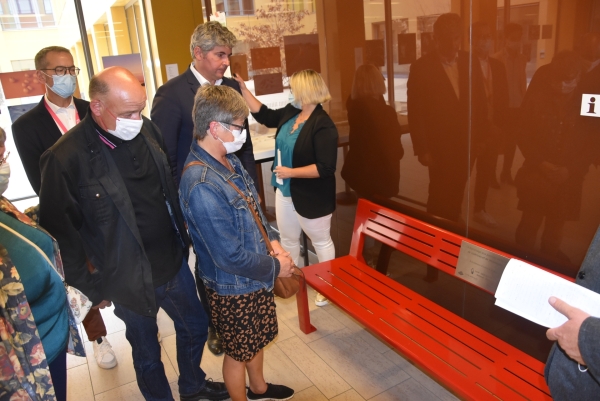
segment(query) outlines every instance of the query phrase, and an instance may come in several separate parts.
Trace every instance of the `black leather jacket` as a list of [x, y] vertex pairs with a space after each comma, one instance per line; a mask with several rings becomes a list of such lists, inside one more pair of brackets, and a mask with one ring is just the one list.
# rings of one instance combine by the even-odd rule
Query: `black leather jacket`
[[[104, 300], [114, 301], [139, 314], [153, 316], [157, 313], [150, 263], [146, 255], [136, 222], [135, 213], [125, 185], [115, 164], [95, 129], [90, 112], [82, 121], [42, 155], [40, 163], [42, 182], [40, 194], [40, 225], [45, 228], [58, 240], [63, 261], [66, 281], [83, 292], [96, 304]], [[159, 129], [149, 120], [145, 118], [141, 131], [158, 169], [165, 199], [171, 205], [173, 226], [181, 240], [185, 258], [190, 242], [184, 224], [177, 193]], [[88, 271], [88, 261], [96, 269], [93, 274]], [[172, 275], [176, 275], [180, 267], [174, 265]]]

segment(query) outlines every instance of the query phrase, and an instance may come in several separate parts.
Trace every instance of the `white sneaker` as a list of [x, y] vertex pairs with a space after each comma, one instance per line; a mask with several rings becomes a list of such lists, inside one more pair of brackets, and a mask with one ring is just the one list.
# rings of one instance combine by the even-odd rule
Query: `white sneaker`
[[322, 294], [318, 293], [317, 294], [315, 300], [315, 304], [318, 306], [324, 306], [328, 304], [329, 303], [328, 299], [323, 296]]
[[97, 341], [93, 341], [94, 356], [99, 367], [103, 369], [110, 369], [114, 368], [117, 364], [117, 360], [114, 352], [109, 342], [106, 337], [102, 337], [102, 343], [98, 344]]
[[497, 223], [495, 219], [488, 213], [483, 210], [478, 212], [474, 213], [474, 220], [479, 223], [480, 223], [489, 227], [496, 227]]

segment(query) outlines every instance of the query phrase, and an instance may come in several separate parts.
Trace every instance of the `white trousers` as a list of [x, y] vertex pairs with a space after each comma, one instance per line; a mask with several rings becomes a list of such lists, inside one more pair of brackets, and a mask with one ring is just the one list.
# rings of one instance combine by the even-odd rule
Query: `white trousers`
[[312, 219], [308, 219], [301, 216], [296, 212], [291, 197], [284, 197], [279, 189], [276, 192], [276, 219], [280, 234], [282, 248], [289, 252], [295, 264], [298, 265], [300, 253], [300, 237], [301, 231], [304, 231], [311, 241], [316, 252], [319, 262], [324, 262], [335, 258], [335, 248], [330, 233], [331, 222], [332, 214], [318, 218]]

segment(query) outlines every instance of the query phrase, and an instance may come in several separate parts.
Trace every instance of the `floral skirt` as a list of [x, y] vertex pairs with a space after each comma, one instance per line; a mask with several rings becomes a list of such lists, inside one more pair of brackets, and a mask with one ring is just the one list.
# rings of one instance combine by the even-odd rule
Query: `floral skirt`
[[278, 332], [276, 309], [273, 293], [264, 289], [247, 294], [226, 296], [219, 295], [213, 290], [206, 288], [208, 298], [210, 306], [212, 323], [221, 337], [225, 353], [237, 361], [243, 362], [251, 360], [257, 353], [274, 339]]

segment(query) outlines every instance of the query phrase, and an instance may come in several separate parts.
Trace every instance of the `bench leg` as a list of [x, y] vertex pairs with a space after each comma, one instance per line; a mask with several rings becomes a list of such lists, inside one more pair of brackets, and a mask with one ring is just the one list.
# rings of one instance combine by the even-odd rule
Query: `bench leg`
[[298, 312], [299, 326], [302, 332], [306, 334], [316, 331], [316, 328], [311, 324], [309, 311], [307, 291], [306, 283], [303, 276], [301, 276], [300, 283], [300, 287], [298, 293], [296, 294], [297, 308]]
[[392, 252], [395, 250], [391, 247], [385, 244], [382, 244], [380, 252], [378, 258], [376, 266], [376, 270], [381, 274], [386, 275], [388, 270], [388, 267]]

